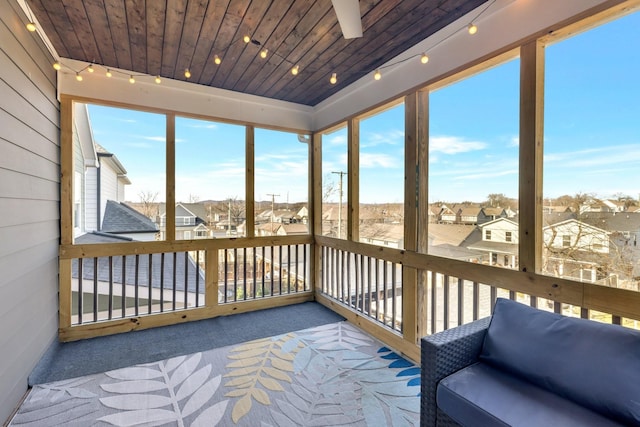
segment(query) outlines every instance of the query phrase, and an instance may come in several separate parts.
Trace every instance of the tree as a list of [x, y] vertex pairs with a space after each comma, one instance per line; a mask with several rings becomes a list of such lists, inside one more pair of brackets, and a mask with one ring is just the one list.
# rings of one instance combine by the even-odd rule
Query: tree
[[505, 194], [501, 193], [493, 193], [488, 195], [486, 203], [491, 207], [507, 207], [511, 205], [513, 201], [513, 199], [508, 198]]
[[158, 214], [158, 208], [159, 204], [156, 200], [159, 192], [145, 191], [141, 191], [138, 195], [140, 199], [141, 207], [140, 209], [142, 214], [152, 219]]
[[328, 202], [332, 195], [338, 191], [336, 181], [332, 178], [331, 174], [325, 174], [322, 181], [322, 202]]
[[239, 225], [246, 218], [245, 207], [245, 202], [242, 200], [238, 200], [237, 195], [236, 197], [230, 198], [226, 200], [215, 202], [214, 209], [224, 217], [229, 219], [231, 224]]

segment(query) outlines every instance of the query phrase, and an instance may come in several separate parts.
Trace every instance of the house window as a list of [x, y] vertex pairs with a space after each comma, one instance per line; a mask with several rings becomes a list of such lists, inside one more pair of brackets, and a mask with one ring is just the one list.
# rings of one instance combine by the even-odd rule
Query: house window
[[81, 228], [81, 222], [82, 212], [81, 208], [82, 202], [82, 188], [83, 182], [81, 173], [76, 171], [75, 173], [74, 192], [74, 217], [73, 215], [74, 228]]
[[[428, 194], [430, 200], [447, 202], [448, 207], [460, 216], [449, 221], [470, 225], [485, 222], [479, 215], [482, 209], [508, 206], [519, 198], [518, 152], [520, 81], [520, 59], [511, 54], [485, 64], [479, 64], [474, 73], [463, 72], [457, 80], [453, 77], [444, 85], [435, 85], [429, 93], [428, 106]], [[446, 247], [462, 243], [453, 237], [464, 228], [456, 227], [441, 227], [443, 239], [432, 239], [426, 253], [448, 257], [454, 256]], [[505, 242], [501, 224], [480, 228], [483, 233], [477, 236], [484, 242]], [[482, 249], [474, 246], [470, 239], [463, 242], [470, 250]], [[490, 227], [499, 233], [491, 237]], [[490, 259], [490, 265], [497, 265], [497, 260]], [[512, 242], [513, 250], [517, 251], [516, 242]], [[463, 103], [453, 100], [464, 99]]]
[[506, 231], [505, 234], [505, 241], [508, 242], [512, 242], [512, 232], [510, 231]]
[[[640, 19], [640, 14], [636, 11], [607, 21], [586, 31], [572, 32], [563, 39], [556, 38], [544, 47], [544, 132], [542, 188], [544, 205], [569, 207], [577, 218], [573, 224], [566, 221], [555, 224], [562, 216], [544, 213], [541, 223], [544, 234], [541, 268], [542, 274], [593, 281], [597, 270], [597, 279], [617, 280], [621, 287], [637, 289], [636, 267], [640, 257], [619, 238], [627, 225], [621, 220], [616, 201], [606, 200], [620, 190], [621, 183], [637, 182], [640, 177], [636, 155], [640, 152], [640, 142], [629, 135], [638, 135], [640, 128], [637, 118], [640, 113], [637, 92], [624, 89], [639, 87], [634, 73], [640, 60], [640, 39], [629, 35], [636, 34]], [[635, 200], [634, 193], [619, 193], [622, 199]], [[580, 276], [580, 267], [594, 262], [593, 270], [586, 269]], [[600, 58], [597, 69], [591, 66], [589, 58]], [[559, 274], [556, 265], [563, 262], [565, 267]], [[610, 46], [625, 46], [620, 50], [612, 50]], [[612, 153], [625, 153], [613, 160]], [[569, 129], [567, 123], [580, 124]], [[561, 240], [564, 251], [558, 251]], [[590, 199], [603, 201], [590, 204]]]
[[197, 231], [196, 232], [196, 236], [199, 237], [207, 237], [207, 232], [203, 230], [199, 230]]

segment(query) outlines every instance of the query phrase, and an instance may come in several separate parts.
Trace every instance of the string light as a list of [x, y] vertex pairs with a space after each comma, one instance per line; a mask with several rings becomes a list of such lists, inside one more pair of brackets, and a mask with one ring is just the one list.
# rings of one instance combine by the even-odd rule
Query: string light
[[[427, 50], [433, 49], [453, 36], [466, 27], [467, 32], [471, 35], [477, 34], [478, 28], [475, 22], [498, 0], [491, 0], [470, 22], [437, 42]], [[419, 57], [422, 64], [427, 64], [430, 59], [426, 51], [420, 54], [411, 56], [382, 66], [376, 69], [373, 75], [375, 80], [380, 80], [382, 76], [382, 70], [386, 68], [392, 67], [416, 57]], [[57, 61], [53, 63], [53, 68], [58, 71], [62, 69], [63, 66], [74, 72], [78, 81], [83, 81], [82, 71], [86, 70], [91, 74], [95, 71], [95, 64], [93, 63], [77, 71], [68, 66]], [[257, 40], [248, 35], [244, 35], [242, 41], [247, 44], [251, 43], [262, 48], [258, 55], [263, 59], [267, 58], [270, 51]], [[291, 67], [290, 70], [291, 74], [295, 76], [299, 74], [300, 70], [300, 66], [293, 63], [285, 57], [281, 56], [276, 52], [272, 52], [272, 55], [276, 56], [289, 63]], [[330, 77], [329, 81], [333, 86], [338, 82], [337, 73], [333, 72]], [[36, 25], [32, 22], [25, 24], [29, 31], [37, 31]], [[221, 64], [223, 59], [218, 55], [214, 55], [213, 62], [217, 65]], [[183, 73], [186, 79], [191, 78], [191, 72], [187, 67]], [[107, 68], [105, 73], [108, 78], [112, 77], [112, 70]], [[132, 73], [128, 78], [131, 84], [135, 84], [135, 79]], [[154, 79], [157, 85], [161, 83], [160, 75], [156, 75]], [[117, 73], [126, 74], [126, 72], [116, 70]], [[139, 77], [144, 77], [147, 75], [135, 75]], [[98, 67], [104, 67], [99, 64]]]
[[26, 28], [31, 32], [35, 32], [37, 28], [36, 27], [35, 23], [31, 22], [29, 22], [26, 24]]

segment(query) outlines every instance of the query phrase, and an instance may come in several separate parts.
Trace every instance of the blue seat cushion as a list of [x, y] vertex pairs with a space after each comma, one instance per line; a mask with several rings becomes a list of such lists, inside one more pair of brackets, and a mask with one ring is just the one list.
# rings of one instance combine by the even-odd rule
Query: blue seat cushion
[[533, 308], [507, 299], [498, 299], [485, 338], [479, 360], [496, 368], [502, 370], [595, 411], [607, 417], [631, 425], [640, 425], [640, 332], [619, 326], [600, 323], [584, 319], [567, 317]]
[[480, 362], [463, 369], [441, 380], [438, 385], [436, 398], [438, 407], [462, 426], [485, 427], [500, 426], [539, 427], [543, 426], [586, 427], [592, 426], [605, 427], [622, 425], [571, 401], [490, 366]]

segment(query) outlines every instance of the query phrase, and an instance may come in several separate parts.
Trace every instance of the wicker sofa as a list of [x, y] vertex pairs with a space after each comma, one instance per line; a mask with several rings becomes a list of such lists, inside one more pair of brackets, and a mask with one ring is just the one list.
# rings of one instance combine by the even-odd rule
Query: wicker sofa
[[640, 425], [640, 332], [623, 327], [568, 317], [539, 310], [507, 299], [497, 299], [492, 318], [484, 319], [423, 338], [421, 354], [422, 363], [421, 426], [603, 426]]

